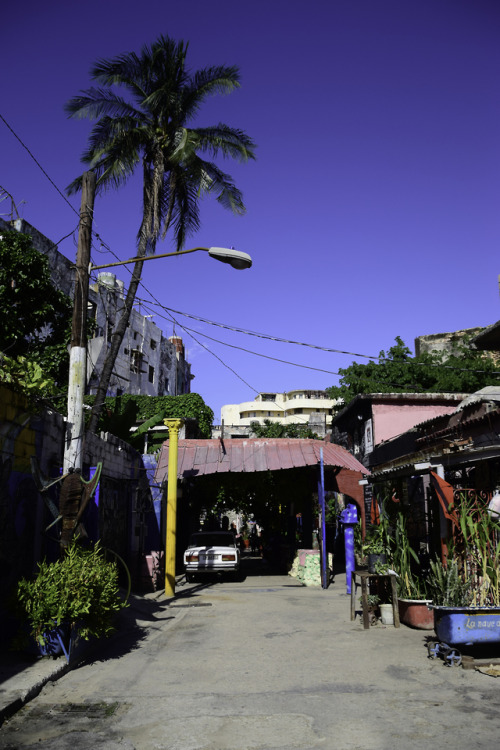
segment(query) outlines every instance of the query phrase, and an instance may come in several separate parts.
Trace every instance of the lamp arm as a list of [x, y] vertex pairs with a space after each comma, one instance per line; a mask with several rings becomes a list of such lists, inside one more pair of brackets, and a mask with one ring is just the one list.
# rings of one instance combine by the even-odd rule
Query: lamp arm
[[204, 247], [197, 247], [190, 249], [184, 250], [161, 254], [155, 254], [142, 257], [136, 257], [123, 261], [116, 261], [112, 263], [101, 265], [97, 265], [89, 264], [89, 271], [99, 270], [116, 266], [134, 263], [138, 261], [144, 261], [161, 258], [178, 256], [199, 251], [209, 252], [210, 248]]

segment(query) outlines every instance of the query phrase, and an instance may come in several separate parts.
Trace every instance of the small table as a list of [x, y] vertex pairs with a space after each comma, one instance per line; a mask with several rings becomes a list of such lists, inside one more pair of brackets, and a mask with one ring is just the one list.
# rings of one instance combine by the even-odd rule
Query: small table
[[370, 625], [368, 606], [368, 583], [369, 579], [390, 579], [392, 595], [392, 602], [394, 623], [394, 627], [399, 628], [400, 626], [396, 581], [396, 575], [392, 573], [383, 574], [371, 573], [364, 571], [351, 571], [351, 620], [355, 620], [356, 576], [360, 579], [361, 584], [362, 600], [363, 625], [365, 629], [369, 629]]

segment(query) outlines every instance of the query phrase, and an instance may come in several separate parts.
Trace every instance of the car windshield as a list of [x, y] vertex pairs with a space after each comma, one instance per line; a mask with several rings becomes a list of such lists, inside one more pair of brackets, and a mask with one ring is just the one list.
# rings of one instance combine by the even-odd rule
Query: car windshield
[[196, 533], [191, 535], [189, 546], [192, 547], [217, 546], [234, 546], [234, 538], [231, 532], [204, 532], [202, 533]]

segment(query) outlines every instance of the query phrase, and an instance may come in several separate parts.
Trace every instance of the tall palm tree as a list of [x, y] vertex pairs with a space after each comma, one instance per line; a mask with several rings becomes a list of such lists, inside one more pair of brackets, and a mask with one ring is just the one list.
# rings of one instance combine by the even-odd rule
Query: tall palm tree
[[[111, 344], [104, 362], [88, 430], [95, 433], [114, 366], [127, 326], [142, 274], [143, 258], [155, 251], [156, 244], [172, 227], [178, 251], [182, 248], [188, 235], [200, 228], [198, 199], [205, 194], [215, 194], [217, 201], [237, 214], [246, 212], [241, 195], [230, 176], [226, 174], [210, 159], [220, 155], [244, 161], [254, 158], [255, 145], [246, 133], [223, 124], [201, 128], [190, 126], [204, 100], [211, 95], [229, 93], [239, 87], [239, 72], [236, 67], [220, 66], [205, 68], [192, 74], [186, 67], [187, 44], [162, 36], [150, 46], [143, 46], [140, 55], [128, 53], [109, 60], [99, 60], [91, 71], [91, 78], [101, 86], [88, 89], [70, 100], [65, 108], [71, 117], [97, 119], [81, 161], [97, 174], [97, 191], [124, 184], [142, 162], [143, 180], [143, 215], [137, 239], [137, 257], [121, 316], [112, 335]], [[71, 194], [81, 189], [81, 175], [68, 186], [67, 191]]]

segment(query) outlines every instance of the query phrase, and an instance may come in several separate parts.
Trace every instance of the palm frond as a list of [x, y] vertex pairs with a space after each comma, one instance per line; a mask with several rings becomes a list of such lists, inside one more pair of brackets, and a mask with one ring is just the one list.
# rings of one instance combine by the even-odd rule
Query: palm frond
[[231, 177], [224, 172], [212, 162], [208, 162], [198, 158], [197, 161], [197, 168], [200, 193], [212, 194], [216, 194], [216, 200], [225, 208], [230, 209], [235, 215], [244, 215], [246, 212], [241, 191], [235, 185]]
[[185, 175], [180, 174], [176, 183], [172, 217], [170, 224], [173, 228], [177, 249], [182, 249], [188, 236], [198, 231], [201, 225], [200, 222], [198, 200], [199, 196], [196, 182], [190, 179], [186, 179]]
[[91, 78], [107, 86], [125, 84], [132, 81], [136, 82], [141, 79], [141, 75], [142, 65], [141, 60], [135, 52], [121, 54], [111, 59], [100, 58], [94, 65], [91, 70]]
[[244, 131], [230, 127], [220, 122], [216, 127], [196, 128], [192, 130], [193, 135], [196, 139], [198, 149], [202, 151], [211, 153], [214, 157], [221, 153], [226, 157], [228, 156], [244, 162], [250, 159], [256, 159], [255, 154], [256, 144]]
[[139, 120], [143, 118], [143, 113], [114, 92], [102, 89], [91, 88], [82, 92], [68, 101], [64, 108], [70, 117], [77, 119], [82, 119], [84, 118], [94, 120], [104, 115], [113, 118], [132, 118]]
[[209, 96], [218, 94], [225, 95], [230, 93], [240, 87], [239, 70], [236, 66], [217, 66], [205, 68], [196, 72], [192, 77], [190, 83], [183, 92], [183, 109], [188, 120], [193, 118], [202, 104]]

